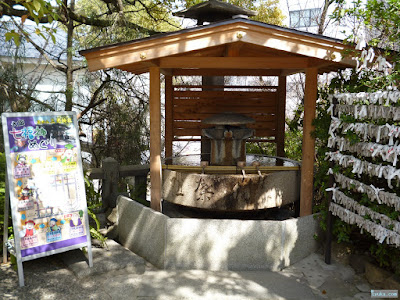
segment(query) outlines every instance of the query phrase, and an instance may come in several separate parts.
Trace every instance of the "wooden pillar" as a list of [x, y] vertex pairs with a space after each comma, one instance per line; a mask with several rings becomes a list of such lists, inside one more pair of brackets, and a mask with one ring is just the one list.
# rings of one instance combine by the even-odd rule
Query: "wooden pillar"
[[302, 158], [301, 175], [300, 205], [300, 216], [306, 216], [312, 214], [313, 188], [314, 163], [315, 151], [315, 140], [311, 135], [311, 133], [314, 129], [312, 123], [315, 118], [316, 110], [317, 89], [318, 69], [316, 68], [308, 68], [306, 72], [304, 106], [303, 133]]
[[104, 177], [102, 187], [102, 206], [105, 212], [108, 208], [112, 208], [116, 207], [116, 200], [119, 193], [118, 191], [119, 175], [119, 165], [118, 161], [111, 157], [108, 157], [102, 161], [102, 166]]
[[160, 71], [159, 67], [150, 67], [150, 138], [150, 163], [151, 197], [151, 202], [150, 204], [151, 208], [157, 211], [161, 211], [161, 189], [162, 179], [161, 156], [161, 112], [160, 89]]
[[277, 95], [277, 108], [276, 131], [277, 129], [276, 136], [276, 155], [280, 157], [285, 157], [284, 145], [285, 141], [285, 120], [286, 98], [286, 76], [279, 76], [279, 81]]
[[[165, 75], [165, 157], [167, 158], [172, 157], [173, 153], [173, 95], [172, 76], [168, 75]], [[168, 164], [172, 163], [172, 161], [167, 159], [166, 162]]]

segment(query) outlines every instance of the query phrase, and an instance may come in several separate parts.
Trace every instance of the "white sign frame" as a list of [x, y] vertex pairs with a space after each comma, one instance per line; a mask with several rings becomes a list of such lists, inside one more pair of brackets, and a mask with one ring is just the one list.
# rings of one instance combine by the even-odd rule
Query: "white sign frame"
[[[6, 191], [4, 221], [4, 243], [8, 246], [8, 250], [16, 257], [18, 269], [19, 285], [24, 287], [23, 262], [79, 248], [87, 247], [89, 267], [93, 267], [91, 241], [86, 199], [82, 162], [77, 119], [75, 112], [28, 112], [24, 113], [2, 113], [2, 123], [4, 138], [7, 170], [6, 179]], [[46, 146], [48, 151], [57, 152], [56, 141], [64, 141], [61, 139], [52, 138], [52, 132], [49, 139], [47, 130], [41, 132], [47, 134], [35, 136], [32, 130], [33, 126], [25, 126], [25, 120], [32, 120], [31, 124], [38, 124], [35, 128], [35, 133], [47, 126], [60, 126], [67, 127], [69, 136], [73, 142], [64, 145], [63, 170], [70, 170], [60, 175], [55, 170], [55, 175], [46, 175], [54, 177], [54, 185], [63, 187], [65, 175], [67, 178], [68, 197], [70, 197], [70, 189], [69, 174], [73, 178], [75, 202], [79, 204], [79, 216], [76, 212], [60, 210], [60, 215], [70, 215], [71, 227], [75, 226], [77, 216], [79, 220], [79, 233], [76, 238], [72, 235], [65, 239], [59, 239], [63, 225], [57, 225], [65, 219], [54, 221], [54, 216], [48, 223], [44, 222], [40, 225], [41, 237], [45, 234], [47, 244], [45, 243], [35, 247], [24, 246], [25, 249], [21, 249], [21, 240], [28, 237], [27, 230], [24, 237], [20, 237], [21, 222], [23, 213], [20, 206], [21, 200], [16, 193], [16, 160], [12, 161], [11, 156], [15, 157], [16, 153], [44, 153]], [[26, 142], [19, 152], [17, 139], [10, 140], [10, 135], [16, 136], [15, 130], [22, 127], [26, 136], [28, 127], [31, 136], [23, 138]], [[13, 246], [8, 240], [8, 218], [10, 209], [12, 215], [14, 234]], [[42, 217], [37, 203], [37, 220], [50, 219], [53, 215], [53, 209], [48, 215], [48, 207]], [[75, 148], [72, 158], [67, 159], [66, 150]], [[26, 220], [24, 228], [29, 222], [33, 223], [34, 228], [30, 229], [30, 233], [36, 232], [34, 221]], [[56, 182], [57, 176], [64, 177], [61, 184]], [[3, 251], [3, 261], [7, 259], [7, 251]], [[54, 164], [61, 165], [61, 161], [55, 160]], [[32, 167], [27, 165], [29, 175]], [[50, 235], [58, 240], [48, 239]], [[46, 166], [54, 163], [46, 161]], [[30, 200], [26, 200], [26, 204], [31, 205]], [[35, 210], [32, 207], [26, 211]], [[18, 121], [11, 124], [13, 119]], [[20, 138], [24, 134], [18, 133]], [[50, 232], [44, 231], [46, 227]], [[72, 216], [75, 212], [74, 221]], [[57, 231], [52, 232], [55, 227]], [[28, 147], [27, 151], [22, 150]], [[54, 222], [55, 226], [51, 227]]]

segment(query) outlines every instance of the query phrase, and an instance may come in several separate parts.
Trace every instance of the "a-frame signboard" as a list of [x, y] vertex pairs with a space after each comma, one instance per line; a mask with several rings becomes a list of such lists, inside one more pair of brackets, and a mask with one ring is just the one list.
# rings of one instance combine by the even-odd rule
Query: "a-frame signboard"
[[[89, 266], [92, 267], [92, 253], [81, 154], [76, 114], [72, 112], [44, 112], [42, 113], [2, 113], [2, 124], [4, 136], [7, 168], [7, 189], [5, 215], [5, 228], [8, 218], [8, 196], [10, 200], [10, 208], [13, 222], [14, 238], [13, 242], [8, 241], [9, 249], [15, 256], [17, 260], [20, 287], [24, 285], [23, 267], [22, 262], [78, 248], [87, 247], [88, 252]], [[4, 238], [7, 242], [7, 229]]]

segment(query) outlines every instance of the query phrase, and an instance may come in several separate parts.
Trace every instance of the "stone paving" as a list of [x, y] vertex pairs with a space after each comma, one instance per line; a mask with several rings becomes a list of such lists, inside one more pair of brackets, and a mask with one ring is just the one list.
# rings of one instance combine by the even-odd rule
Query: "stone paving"
[[314, 253], [304, 259], [280, 272], [262, 271], [241, 271], [159, 270], [147, 263], [142, 259], [113, 241], [108, 240], [108, 249], [93, 249], [94, 267], [89, 268], [81, 251], [76, 250], [24, 263], [25, 287], [19, 287], [17, 272], [10, 264], [1, 265], [0, 272], [0, 294], [3, 299], [116, 299], [120, 300], [129, 299], [158, 299], [162, 300], [177, 299], [227, 299], [231, 300], [258, 299], [370, 299], [370, 293], [371, 287], [363, 277], [356, 274], [350, 266], [335, 261], [330, 265], [326, 265], [321, 254]]

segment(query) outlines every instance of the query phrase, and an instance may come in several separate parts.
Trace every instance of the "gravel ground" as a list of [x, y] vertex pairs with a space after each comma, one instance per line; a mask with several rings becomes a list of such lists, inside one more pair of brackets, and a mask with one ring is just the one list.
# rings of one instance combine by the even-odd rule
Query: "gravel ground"
[[107, 249], [94, 247], [93, 256], [93, 268], [89, 268], [81, 251], [75, 250], [22, 263], [24, 267], [25, 287], [19, 287], [17, 272], [10, 263], [0, 265], [0, 299], [43, 300], [49, 299], [76, 300], [80, 299], [113, 300], [179, 300], [250, 300], [261, 299], [265, 300], [276, 299], [336, 299], [340, 300], [363, 299], [370, 299], [371, 286], [348, 265], [337, 261], [329, 265], [325, 265], [322, 254], [314, 253], [280, 272], [262, 271], [217, 271], [195, 270], [158, 270], [133, 253], [124, 248], [116, 242], [109, 240]]
[[96, 286], [95, 282], [89, 279], [82, 280], [77, 278], [64, 264], [58, 255], [47, 257], [25, 262], [23, 263], [24, 269], [25, 287], [19, 287], [18, 276], [16, 271], [10, 263], [0, 265], [0, 295], [3, 295], [2, 299], [40, 300], [47, 299], [69, 299], [73, 300], [78, 299], [111, 299], [101, 286]]

